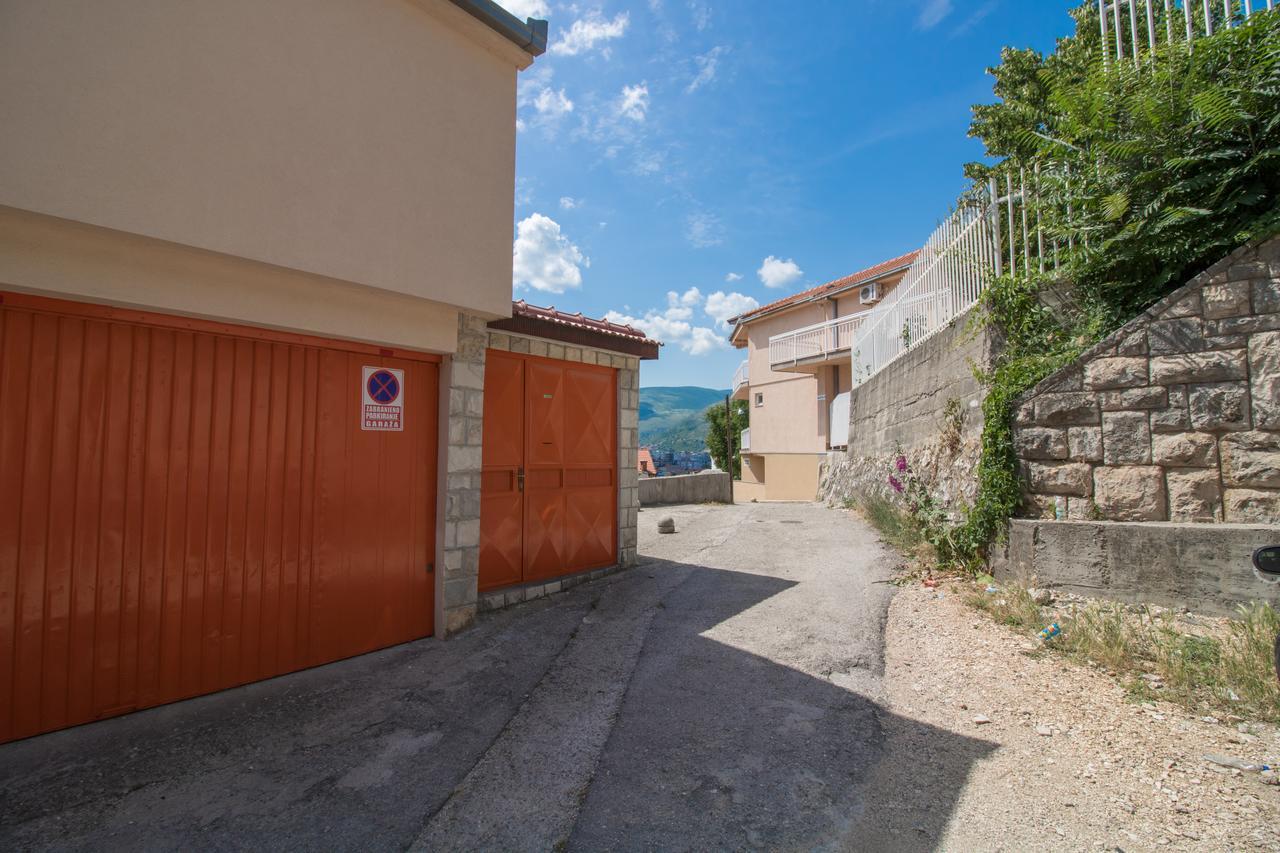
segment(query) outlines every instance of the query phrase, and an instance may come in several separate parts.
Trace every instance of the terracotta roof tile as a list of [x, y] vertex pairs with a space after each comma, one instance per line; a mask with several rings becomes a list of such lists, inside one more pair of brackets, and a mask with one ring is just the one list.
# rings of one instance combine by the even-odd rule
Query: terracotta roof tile
[[[567, 326], [589, 330], [605, 334], [645, 341], [650, 340], [644, 332], [629, 325], [616, 324], [606, 320], [587, 317], [580, 312], [573, 314], [557, 310], [553, 307], [542, 307], [529, 304], [523, 300], [512, 302], [513, 316], [531, 318], [549, 321]], [[661, 346], [661, 342], [653, 341]]]
[[731, 325], [754, 319], [759, 316], [793, 304], [802, 302], [828, 292], [842, 290], [877, 278], [887, 273], [910, 265], [919, 253], [917, 249], [846, 276], [772, 302], [730, 320]]

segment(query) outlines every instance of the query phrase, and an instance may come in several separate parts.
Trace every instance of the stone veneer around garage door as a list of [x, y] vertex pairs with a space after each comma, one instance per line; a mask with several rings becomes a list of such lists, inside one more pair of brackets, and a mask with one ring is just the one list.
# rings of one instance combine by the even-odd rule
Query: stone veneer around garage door
[[1013, 434], [1030, 515], [1098, 520], [1280, 523], [1280, 237], [1234, 252], [1086, 352], [1079, 360], [1043, 381], [1020, 399]]

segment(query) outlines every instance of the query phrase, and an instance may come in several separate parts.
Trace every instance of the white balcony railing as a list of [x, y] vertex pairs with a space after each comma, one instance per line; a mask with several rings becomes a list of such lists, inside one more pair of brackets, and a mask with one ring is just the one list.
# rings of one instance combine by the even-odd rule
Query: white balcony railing
[[742, 430], [740, 437], [740, 445], [739, 447], [740, 451], [749, 451], [751, 446], [750, 443], [750, 428]]
[[835, 353], [848, 352], [856, 338], [860, 327], [871, 311], [864, 311], [770, 337], [769, 342], [770, 363], [772, 367], [783, 367], [807, 361], [821, 360]]
[[749, 361], [744, 359], [735, 371], [732, 386], [732, 392], [735, 397], [741, 389], [749, 384]]

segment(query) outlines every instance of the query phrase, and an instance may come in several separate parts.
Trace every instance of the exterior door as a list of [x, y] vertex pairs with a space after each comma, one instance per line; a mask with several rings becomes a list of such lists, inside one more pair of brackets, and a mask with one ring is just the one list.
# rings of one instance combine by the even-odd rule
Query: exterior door
[[[0, 296], [0, 566], [0, 742], [226, 688], [427, 636], [432, 620], [438, 366], [430, 356], [382, 356], [376, 349], [300, 336], [5, 293]], [[403, 431], [361, 430], [361, 386], [363, 365], [403, 370]]]
[[614, 564], [617, 550], [617, 476], [616, 371], [608, 368], [489, 350], [486, 362], [480, 573], [481, 590], [551, 578]]

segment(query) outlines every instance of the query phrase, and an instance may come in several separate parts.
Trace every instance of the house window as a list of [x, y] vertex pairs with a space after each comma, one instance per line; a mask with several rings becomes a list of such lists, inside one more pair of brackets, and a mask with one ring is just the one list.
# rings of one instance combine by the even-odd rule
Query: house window
[[756, 392], [754, 405], [757, 407], [762, 407], [764, 403], [764, 396], [762, 392]]

